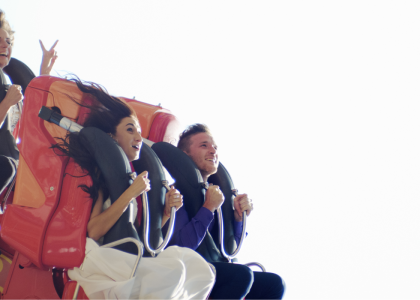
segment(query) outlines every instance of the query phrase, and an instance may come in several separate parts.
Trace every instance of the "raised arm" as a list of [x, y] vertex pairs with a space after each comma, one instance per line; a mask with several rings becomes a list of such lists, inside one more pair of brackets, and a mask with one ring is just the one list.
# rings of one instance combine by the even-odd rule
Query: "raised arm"
[[102, 210], [103, 204], [106, 199], [103, 199], [103, 195], [101, 191], [92, 211], [90, 219], [88, 223], [87, 229], [89, 237], [95, 240], [98, 240], [108, 232], [121, 216], [131, 201], [141, 194], [150, 190], [150, 182], [148, 178], [148, 172], [146, 170], [138, 176], [136, 178], [130, 186], [110, 207], [103, 211]]
[[55, 62], [58, 57], [55, 48], [58, 42], [58, 40], [54, 43], [52, 47], [48, 50], [45, 48], [41, 40], [39, 40], [40, 44], [43, 54], [42, 60], [40, 68], [40, 75], [50, 75], [50, 73]]

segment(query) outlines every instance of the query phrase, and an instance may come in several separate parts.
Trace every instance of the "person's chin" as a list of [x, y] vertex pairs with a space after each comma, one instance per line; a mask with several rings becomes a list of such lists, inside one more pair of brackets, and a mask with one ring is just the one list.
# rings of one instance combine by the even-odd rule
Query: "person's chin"
[[127, 157], [130, 162], [134, 161], [139, 159], [139, 153], [138, 153], [128, 156]]
[[2, 69], [8, 65], [9, 61], [2, 61], [0, 57], [0, 69]]
[[217, 173], [217, 167], [214, 167], [209, 170], [209, 174], [212, 175], [216, 173]]

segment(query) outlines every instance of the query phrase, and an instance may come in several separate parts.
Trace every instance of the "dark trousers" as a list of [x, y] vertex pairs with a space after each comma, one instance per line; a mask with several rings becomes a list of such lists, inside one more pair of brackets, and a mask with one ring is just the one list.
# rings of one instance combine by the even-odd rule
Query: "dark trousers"
[[238, 264], [228, 263], [212, 263], [216, 269], [216, 281], [213, 289], [210, 295], [210, 298], [215, 299], [241, 299], [245, 297], [247, 299], [281, 299], [284, 292], [284, 283], [280, 276], [276, 274], [265, 272], [255, 272], [246, 266]]
[[16, 171], [15, 166], [11, 159], [5, 156], [1, 155], [0, 156], [0, 195], [3, 191], [11, 182], [16, 173]]

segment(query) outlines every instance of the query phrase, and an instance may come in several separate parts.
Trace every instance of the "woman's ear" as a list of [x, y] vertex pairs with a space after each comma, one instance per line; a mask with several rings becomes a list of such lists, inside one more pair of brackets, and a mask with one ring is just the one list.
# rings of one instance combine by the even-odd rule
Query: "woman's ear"
[[113, 133], [108, 133], [108, 135], [118, 143], [118, 141], [115, 137], [115, 136], [111, 134]]

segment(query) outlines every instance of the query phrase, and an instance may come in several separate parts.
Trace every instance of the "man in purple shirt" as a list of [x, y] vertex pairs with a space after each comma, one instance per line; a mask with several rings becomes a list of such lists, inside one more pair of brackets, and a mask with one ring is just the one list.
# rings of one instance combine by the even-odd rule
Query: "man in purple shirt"
[[[232, 263], [210, 261], [216, 267], [216, 282], [210, 297], [214, 299], [242, 299], [245, 295], [247, 299], [281, 299], [284, 292], [284, 285], [280, 276], [272, 273], [254, 272], [246, 266]], [[174, 231], [169, 245], [176, 245], [196, 250], [206, 237], [207, 232], [212, 233], [218, 226], [215, 220], [215, 211], [224, 203], [224, 196], [218, 186], [212, 184], [206, 192], [204, 204], [194, 216], [189, 217], [185, 208], [181, 207], [177, 212]], [[204, 124], [195, 124], [190, 126], [181, 134], [178, 146], [183, 151], [193, 160], [201, 174], [205, 183], [209, 176], [216, 173], [219, 163], [217, 146], [209, 129]], [[248, 217], [253, 209], [252, 200], [248, 198], [247, 194], [240, 194], [234, 200], [234, 236], [237, 244], [239, 244], [242, 228], [242, 212], [246, 211]]]

